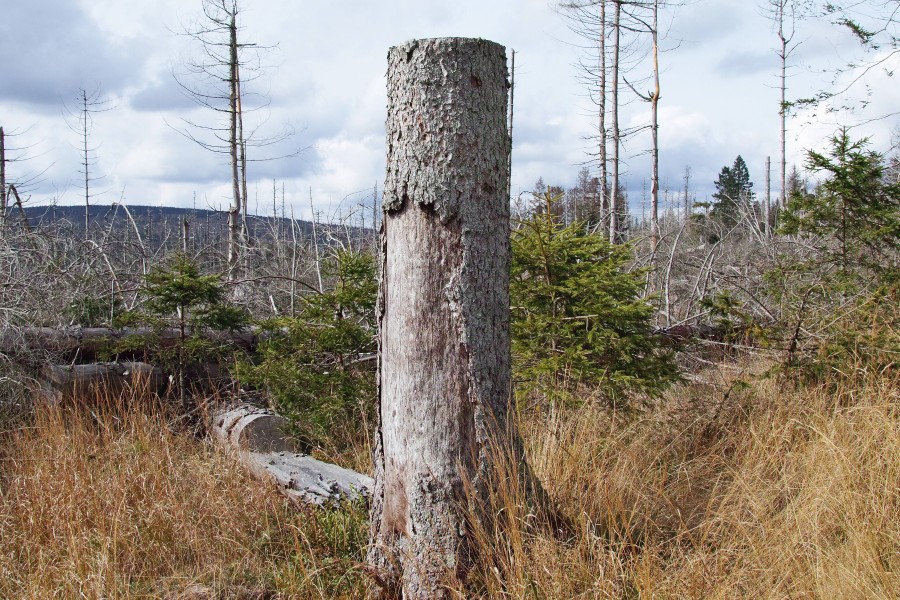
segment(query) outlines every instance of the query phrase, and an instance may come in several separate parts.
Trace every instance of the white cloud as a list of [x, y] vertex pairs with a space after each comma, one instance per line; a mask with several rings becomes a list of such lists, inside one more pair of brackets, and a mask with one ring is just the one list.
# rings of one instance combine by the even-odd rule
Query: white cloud
[[[594, 141], [596, 112], [576, 78], [577, 51], [572, 33], [546, 0], [432, 0], [376, 0], [346, 4], [289, 0], [246, 0], [243, 26], [248, 40], [279, 46], [264, 58], [271, 67], [255, 85], [272, 96], [265, 131], [274, 132], [289, 124], [298, 130], [295, 138], [272, 149], [274, 156], [309, 146], [299, 157], [250, 165], [251, 189], [270, 190], [273, 178], [284, 184], [286, 200], [298, 215], [309, 215], [309, 188], [317, 209], [329, 214], [348, 195], [373, 187], [384, 174], [385, 58], [388, 47], [412, 38], [457, 35], [489, 38], [517, 50], [513, 193], [529, 189], [540, 175], [549, 183], [571, 186]], [[229, 193], [227, 157], [215, 156], [185, 140], [169, 127], [193, 107], [178, 93], [169, 71], [194, 50], [172, 31], [199, 12], [200, 0], [160, 0], [150, 3], [103, 0], [34, 0], [7, 3], [0, 26], [0, 53], [18, 59], [0, 62], [0, 124], [9, 130], [31, 128], [26, 137], [43, 151], [28, 168], [35, 172], [50, 164], [44, 183], [33, 192], [35, 202], [61, 195], [64, 202], [79, 203], [77, 135], [67, 128], [60, 114], [60, 98], [73, 98], [78, 86], [95, 82], [121, 98], [116, 109], [98, 116], [92, 138], [98, 147], [96, 173], [108, 176], [96, 189], [107, 189], [102, 201], [116, 201], [124, 187], [129, 203], [191, 205], [196, 191], [198, 206], [227, 206]], [[660, 60], [663, 69], [660, 111], [661, 174], [671, 187], [678, 187], [685, 164], [692, 167], [697, 190], [710, 189], [720, 168], [743, 155], [760, 190], [765, 157], [778, 155], [777, 57], [770, 51], [776, 41], [770, 25], [751, 4], [725, 0], [705, 0], [676, 9]], [[800, 66], [833, 64], [853, 57], [854, 41], [829, 25], [805, 23], [789, 94], [793, 99], [823, 88], [829, 77]], [[790, 120], [789, 161], [802, 163], [802, 149], [818, 144], [836, 128], [836, 119], [806, 112]], [[866, 115], [883, 114], [900, 107], [900, 87], [880, 69], [865, 77], [872, 91]], [[649, 172], [647, 131], [627, 141], [627, 184], [637, 196]], [[622, 107], [622, 122], [634, 127], [648, 122], [647, 103], [635, 102]], [[854, 129], [875, 139], [880, 148], [898, 117]], [[715, 67], [725, 63], [742, 77], [724, 77]], [[638, 60], [633, 80], [648, 72], [649, 62]], [[21, 52], [25, 34], [41, 30], [40, 39], [28, 35], [29, 52]], [[623, 99], [632, 96], [623, 85]]]

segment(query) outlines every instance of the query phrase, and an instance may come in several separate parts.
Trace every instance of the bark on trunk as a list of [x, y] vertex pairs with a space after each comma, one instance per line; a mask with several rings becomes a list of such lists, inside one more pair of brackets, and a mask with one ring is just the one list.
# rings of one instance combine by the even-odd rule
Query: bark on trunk
[[387, 167], [382, 234], [382, 280], [379, 302], [380, 337], [379, 426], [374, 448], [375, 482], [368, 561], [380, 576], [383, 595], [410, 598], [448, 597], [448, 577], [463, 582], [471, 564], [464, 506], [468, 481], [480, 496], [492, 462], [490, 446], [501, 436], [515, 436], [507, 419], [510, 384], [508, 272], [509, 268], [508, 138], [506, 125], [507, 79], [505, 48], [481, 39], [444, 38], [412, 41], [391, 49], [388, 55]]

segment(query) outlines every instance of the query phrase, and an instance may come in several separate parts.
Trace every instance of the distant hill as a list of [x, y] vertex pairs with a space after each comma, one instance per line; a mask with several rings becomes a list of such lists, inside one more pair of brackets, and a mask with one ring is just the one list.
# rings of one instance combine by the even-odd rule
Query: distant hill
[[[122, 232], [126, 236], [132, 235], [136, 228], [144, 242], [154, 248], [181, 239], [183, 223], [187, 221], [191, 238], [195, 244], [217, 244], [227, 239], [227, 212], [210, 210], [159, 206], [125, 205], [92, 205], [88, 211], [88, 222], [92, 231]], [[85, 209], [84, 205], [54, 206], [28, 206], [24, 211], [31, 228], [52, 229], [83, 237], [85, 226]], [[248, 215], [248, 228], [250, 239], [262, 244], [277, 237], [284, 240], [308, 238], [313, 234], [313, 225], [310, 221]], [[372, 235], [371, 229], [319, 224], [318, 230], [323, 240], [335, 235], [345, 238], [348, 234], [355, 239]], [[21, 224], [21, 216], [17, 210], [11, 210], [9, 217], [10, 225]]]

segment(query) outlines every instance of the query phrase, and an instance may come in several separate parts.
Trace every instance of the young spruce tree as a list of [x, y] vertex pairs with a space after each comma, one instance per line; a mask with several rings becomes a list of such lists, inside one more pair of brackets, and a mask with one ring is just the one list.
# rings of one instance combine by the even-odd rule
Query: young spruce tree
[[785, 308], [788, 338], [785, 342], [785, 364], [809, 379], [825, 381], [858, 377], [868, 372], [894, 371], [900, 348], [900, 210], [900, 182], [886, 176], [886, 160], [882, 155], [867, 149], [868, 140], [852, 141], [845, 128], [833, 136], [828, 154], [811, 151], [807, 153], [807, 166], [812, 172], [826, 175], [812, 194], [801, 189], [792, 195], [781, 220], [780, 233], [797, 237], [804, 252], [782, 254], [778, 268], [769, 274], [774, 288], [782, 291], [781, 303]]
[[643, 270], [625, 270], [631, 256], [628, 245], [616, 245], [597, 235], [587, 234], [583, 223], [575, 222], [565, 227], [553, 207], [561, 197], [548, 192], [541, 196], [544, 206], [523, 222], [512, 234], [512, 267], [510, 288], [512, 304], [512, 344], [516, 379], [528, 388], [537, 388], [554, 396], [571, 391], [580, 383], [599, 389], [610, 401], [621, 402], [629, 391], [656, 395], [679, 377], [672, 355], [652, 332], [653, 307], [641, 298], [645, 275]]

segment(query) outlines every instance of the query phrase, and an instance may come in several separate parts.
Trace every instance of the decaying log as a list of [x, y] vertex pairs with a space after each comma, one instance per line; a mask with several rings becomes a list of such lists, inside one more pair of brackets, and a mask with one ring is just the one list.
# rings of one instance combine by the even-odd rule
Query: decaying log
[[265, 409], [246, 404], [239, 404], [220, 408], [213, 412], [211, 430], [215, 439], [238, 450], [240, 461], [258, 478], [275, 482], [282, 494], [295, 501], [306, 504], [320, 505], [335, 504], [342, 500], [368, 497], [373, 487], [373, 480], [369, 476], [297, 453], [295, 444], [286, 432], [287, 422], [283, 417]]
[[[67, 328], [33, 327], [11, 328], [0, 329], [0, 353], [11, 355], [37, 351], [42, 351], [62, 356], [75, 357], [83, 361], [94, 360], [100, 351], [111, 348], [123, 341], [144, 336], [154, 336], [154, 347], [147, 350], [173, 347], [180, 339], [180, 330], [173, 328], [167, 328], [160, 330], [142, 327], [136, 328]], [[230, 343], [242, 350], [253, 351], [259, 342], [259, 337], [256, 332], [250, 330], [232, 331], [204, 331], [201, 335], [207, 339]]]
[[135, 387], [157, 393], [163, 393], [170, 382], [168, 377], [159, 369], [143, 362], [121, 362], [119, 363], [99, 363], [79, 365], [48, 365], [42, 371], [42, 378], [52, 389], [51, 396], [57, 401], [90, 393], [101, 388], [116, 393], [127, 388]]
[[227, 406], [214, 413], [212, 432], [217, 440], [244, 451], [259, 452], [296, 452], [296, 445], [287, 432], [288, 424], [286, 419], [270, 410], [243, 403], [237, 405]]

